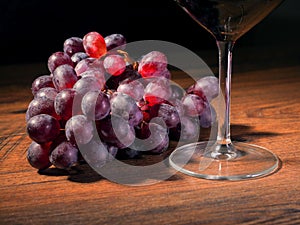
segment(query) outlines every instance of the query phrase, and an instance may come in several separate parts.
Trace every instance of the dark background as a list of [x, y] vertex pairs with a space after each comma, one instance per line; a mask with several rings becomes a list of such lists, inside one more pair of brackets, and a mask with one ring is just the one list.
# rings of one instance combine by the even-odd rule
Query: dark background
[[[153, 39], [174, 42], [193, 50], [216, 48], [214, 38], [195, 22], [172, 0], [164, 0], [140, 1], [134, 0], [118, 1], [112, 0], [106, 1], [102, 0], [94, 1], [87, 0], [83, 1], [57, 0], [1, 0], [0, 7], [0, 41], [1, 57], [0, 64], [4, 65], [21, 63], [46, 62], [51, 53], [62, 50], [62, 46], [65, 39], [74, 36], [82, 37], [90, 31], [96, 31], [105, 36], [114, 33], [121, 33], [126, 37], [128, 42]], [[237, 41], [238, 46], [265, 45], [292, 46], [291, 50], [299, 49], [299, 20], [300, 0], [286, 0], [282, 5], [262, 22]]]

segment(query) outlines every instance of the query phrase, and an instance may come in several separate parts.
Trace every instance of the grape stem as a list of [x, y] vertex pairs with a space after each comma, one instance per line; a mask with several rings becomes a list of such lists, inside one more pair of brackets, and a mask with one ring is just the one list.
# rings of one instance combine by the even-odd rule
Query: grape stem
[[122, 50], [117, 50], [118, 53], [123, 55], [124, 57], [125, 62], [129, 62], [128, 63], [133, 65], [134, 70], [137, 70], [138, 68], [138, 62], [131, 58], [127, 52]]

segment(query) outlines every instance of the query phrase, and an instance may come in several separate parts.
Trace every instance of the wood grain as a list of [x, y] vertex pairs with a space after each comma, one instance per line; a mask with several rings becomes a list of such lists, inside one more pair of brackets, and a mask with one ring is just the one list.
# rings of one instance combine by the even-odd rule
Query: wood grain
[[[30, 143], [25, 131], [25, 110], [31, 98], [27, 85], [11, 86], [1, 89], [0, 106], [1, 119], [0, 140], [0, 224], [250, 224], [300, 224], [300, 99], [300, 66], [296, 64], [292, 65], [280, 65], [278, 67], [244, 70], [240, 68], [233, 78], [232, 93], [232, 133], [233, 139], [241, 140], [264, 146], [278, 155], [283, 163], [280, 170], [270, 176], [259, 179], [232, 182], [228, 181], [211, 181], [189, 177], [180, 173], [176, 173], [169, 179], [152, 185], [142, 186], [128, 186], [115, 183], [103, 178], [85, 164], [78, 167], [78, 171], [72, 174], [59, 170], [53, 169], [40, 174], [26, 162], [26, 150]], [[176, 81], [183, 85], [189, 85], [189, 80], [185, 78], [175, 77]]]

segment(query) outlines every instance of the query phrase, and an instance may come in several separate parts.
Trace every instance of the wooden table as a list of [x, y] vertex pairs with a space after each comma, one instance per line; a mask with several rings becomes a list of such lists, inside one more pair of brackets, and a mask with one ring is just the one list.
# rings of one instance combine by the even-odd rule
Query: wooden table
[[[33, 78], [45, 70], [44, 64], [1, 67], [0, 122], [0, 224], [300, 224], [300, 81], [300, 69], [298, 51], [291, 54], [287, 51], [263, 51], [256, 49], [241, 50], [237, 48], [235, 56], [232, 92], [232, 131], [233, 139], [239, 139], [268, 148], [278, 155], [282, 162], [281, 169], [274, 174], [260, 179], [241, 181], [214, 181], [195, 178], [177, 173], [167, 180], [149, 186], [128, 186], [115, 183], [103, 178], [86, 165], [82, 167], [80, 173], [71, 174], [59, 172], [40, 174], [26, 162], [26, 151], [30, 141], [25, 131], [25, 110], [31, 98], [29, 85]], [[215, 51], [204, 54], [210, 63], [216, 62]], [[188, 82], [183, 78], [176, 78], [179, 83]]]

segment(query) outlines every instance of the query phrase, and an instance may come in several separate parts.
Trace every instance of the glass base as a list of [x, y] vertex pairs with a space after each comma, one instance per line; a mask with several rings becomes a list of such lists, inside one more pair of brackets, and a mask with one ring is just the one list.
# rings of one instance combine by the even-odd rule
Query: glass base
[[200, 178], [216, 180], [239, 180], [256, 178], [268, 175], [274, 172], [278, 169], [280, 162], [277, 156], [268, 150], [262, 147], [250, 144], [238, 142], [234, 142], [229, 145], [220, 145], [213, 142], [198, 142], [196, 143], [188, 144], [175, 149], [171, 154], [169, 158], [170, 165], [175, 169], [185, 174]]

